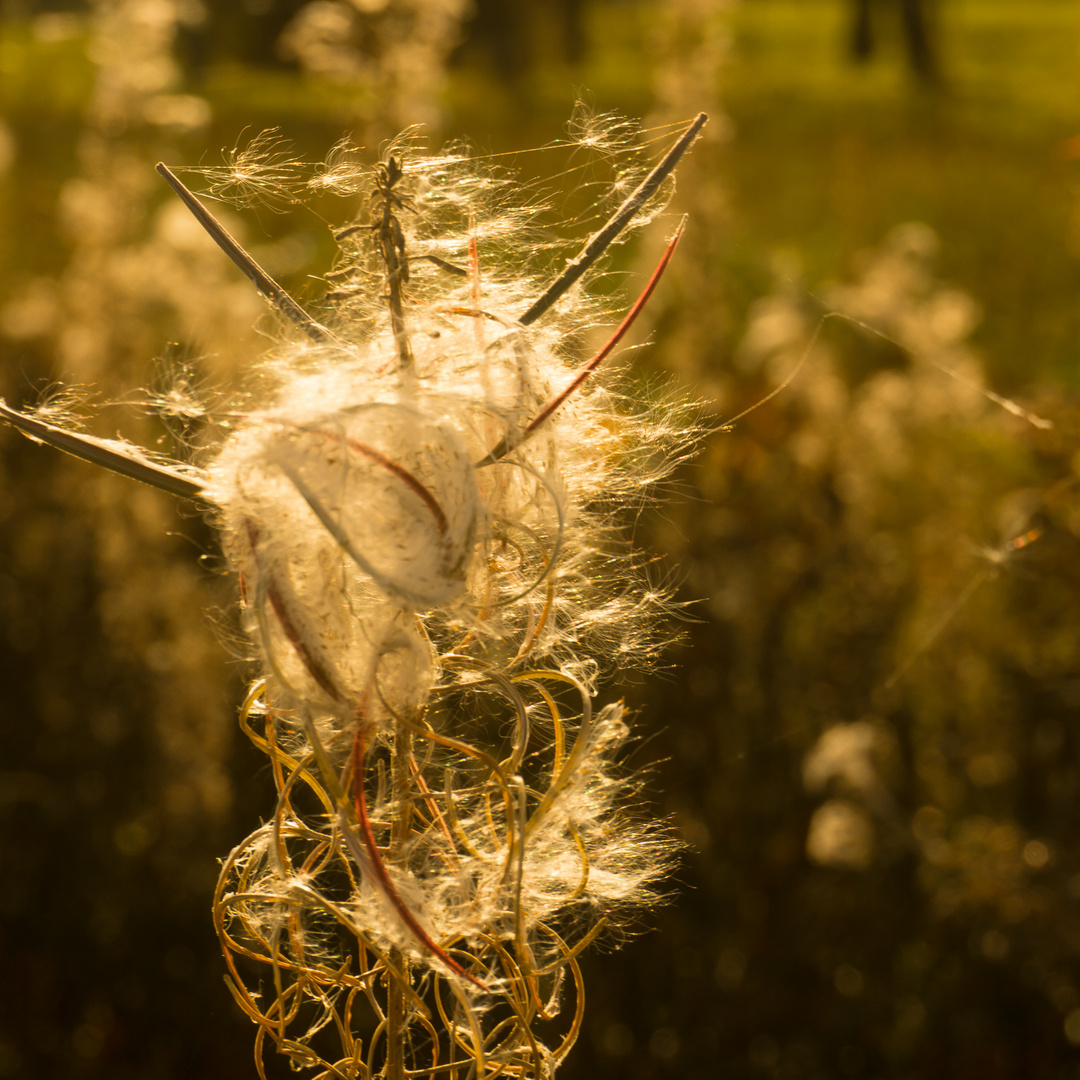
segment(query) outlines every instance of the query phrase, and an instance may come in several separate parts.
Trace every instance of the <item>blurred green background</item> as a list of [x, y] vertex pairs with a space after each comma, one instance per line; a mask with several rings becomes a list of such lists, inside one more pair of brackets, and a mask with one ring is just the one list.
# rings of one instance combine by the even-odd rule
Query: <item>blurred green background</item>
[[[263, 348], [258, 297], [193, 231], [153, 172], [154, 162], [221, 164], [221, 151], [273, 126], [315, 161], [347, 131], [368, 148], [418, 122], [434, 144], [465, 135], [485, 153], [542, 145], [561, 135], [576, 98], [660, 125], [711, 112], [707, 134], [681, 169], [673, 210], [692, 214], [688, 234], [647, 315], [652, 346], [632, 354], [644, 384], [665, 377], [702, 399], [712, 435], [634, 530], [637, 544], [663, 553], [688, 608], [669, 672], [623, 680], [643, 736], [631, 764], [647, 767], [652, 812], [671, 816], [689, 846], [668, 907], [641, 919], [642, 937], [587, 958], [587, 1026], [564, 1077], [1080, 1077], [1080, 625], [1077, 597], [1080, 345], [1080, 11], [1071, 0], [926, 0], [931, 63], [912, 67], [899, 1], [871, 0], [873, 51], [855, 58], [855, 0], [521, 0], [245, 0], [130, 0], [68, 5], [8, 0], [0, 6], [0, 393], [18, 405], [65, 384], [96, 387], [87, 425], [170, 452], [178, 436], [137, 410], [139, 387], [228, 382]], [[269, 810], [271, 777], [234, 725], [246, 670], [211, 530], [170, 500], [4, 433], [0, 441], [0, 672], [6, 691], [0, 771], [0, 1077], [250, 1077], [252, 1029], [227, 996], [208, 908], [219, 859]], [[296, 293], [310, 300], [333, 251], [326, 225], [313, 215], [255, 207], [228, 218], [258, 257]], [[659, 222], [610, 267], [641, 273], [667, 226]], [[546, 169], [544, 154], [520, 162], [530, 177]]]

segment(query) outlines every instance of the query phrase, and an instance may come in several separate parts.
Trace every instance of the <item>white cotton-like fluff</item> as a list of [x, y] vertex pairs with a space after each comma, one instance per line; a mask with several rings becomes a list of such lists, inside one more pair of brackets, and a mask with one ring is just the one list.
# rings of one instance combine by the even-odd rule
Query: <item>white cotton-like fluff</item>
[[[525, 549], [542, 542], [549, 551], [561, 545], [569, 513], [550, 438], [537, 439], [529, 454], [481, 468], [475, 466], [502, 435], [518, 430], [542, 397], [528, 386], [537, 375], [534, 355], [519, 331], [510, 331], [486, 349], [477, 347], [469, 329], [464, 352], [407, 388], [380, 385], [372, 373], [393, 362], [393, 355], [327, 352], [312, 371], [284, 379], [274, 407], [249, 414], [210, 466], [207, 493], [221, 510], [222, 525], [253, 612], [265, 603], [289, 610], [295, 637], [305, 642], [326, 678], [315, 677], [296, 653], [296, 640], [276, 642], [284, 628], [263, 630], [263, 645], [273, 668], [292, 670], [289, 685], [320, 684], [316, 698], [358, 696], [370, 674], [389, 622], [401, 623], [405, 614], [425, 615], [432, 626], [448, 618], [469, 623], [483, 605], [524, 602], [545, 575], [545, 558]], [[509, 539], [515, 553], [502, 572], [493, 566]], [[395, 693], [382, 671], [382, 692]], [[274, 592], [267, 594], [266, 578], [273, 574]], [[547, 460], [530, 465], [538, 450]]]
[[[275, 404], [245, 414], [208, 469], [207, 494], [220, 509], [227, 550], [235, 562], [268, 664], [295, 693], [322, 701], [361, 696], [393, 624], [399, 649], [403, 637], [439, 638], [464, 626], [499, 649], [532, 626], [531, 649], [556, 654], [565, 665], [590, 627], [583, 596], [593, 591], [600, 562], [613, 566], [594, 544], [604, 537], [583, 506], [603, 493], [609, 503], [619, 496], [618, 461], [606, 452], [614, 431], [628, 423], [606, 393], [593, 391], [571, 399], [544, 427], [497, 461], [483, 461], [500, 440], [518, 443], [526, 425], [568, 375], [567, 364], [551, 350], [552, 333], [500, 326], [494, 339], [478, 341], [474, 320], [460, 320], [417, 342], [415, 373], [401, 378], [391, 335], [378, 335], [363, 346], [304, 349], [299, 374], [280, 364]], [[609, 596], [604, 629], [609, 635], [633, 607]], [[379, 690], [401, 700], [424, 696], [392, 682], [382, 669]], [[437, 672], [432, 647], [415, 640], [411, 648], [429, 656], [432, 679]], [[281, 606], [287, 607], [293, 630], [281, 624]], [[545, 596], [545, 585], [559, 581], [564, 588]], [[297, 637], [311, 656], [297, 656]], [[259, 616], [268, 607], [277, 619]]]
[[473, 468], [460, 435], [448, 422], [428, 419], [413, 402], [390, 400], [349, 404], [328, 412], [284, 408], [262, 415], [227, 445], [212, 469], [216, 495], [232, 530], [244, 530], [257, 523], [261, 544], [291, 563], [314, 561], [320, 548], [339, 549], [386, 599], [419, 611], [449, 604], [463, 594], [478, 516], [478, 492]]

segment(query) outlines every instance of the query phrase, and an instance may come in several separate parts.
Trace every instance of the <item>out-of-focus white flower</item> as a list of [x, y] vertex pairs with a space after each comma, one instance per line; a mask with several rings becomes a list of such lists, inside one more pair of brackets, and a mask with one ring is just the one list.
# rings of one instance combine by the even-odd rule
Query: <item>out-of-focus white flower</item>
[[825, 866], [860, 870], [869, 868], [873, 858], [874, 837], [872, 824], [864, 811], [850, 800], [836, 799], [825, 803], [816, 810], [811, 819], [806, 846], [807, 854], [811, 860]]

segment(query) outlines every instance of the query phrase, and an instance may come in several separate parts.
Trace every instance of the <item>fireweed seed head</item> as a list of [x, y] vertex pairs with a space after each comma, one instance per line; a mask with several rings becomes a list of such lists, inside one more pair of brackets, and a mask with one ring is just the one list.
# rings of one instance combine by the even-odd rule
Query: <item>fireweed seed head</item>
[[[0, 415], [31, 435], [213, 507], [262, 672], [241, 710], [242, 728], [269, 758], [277, 792], [273, 816], [230, 852], [220, 875], [213, 908], [235, 999], [259, 1027], [257, 1054], [267, 1043], [317, 1075], [402, 1077], [448, 1068], [479, 1076], [550, 1077], [580, 1032], [583, 991], [576, 955], [602, 930], [652, 902], [678, 848], [663, 824], [636, 810], [638, 782], [616, 763], [630, 733], [622, 705], [593, 706], [602, 667], [640, 665], [656, 650], [656, 622], [670, 600], [629, 551], [618, 529], [699, 435], [692, 408], [667, 394], [644, 401], [598, 369], [645, 304], [675, 246], [673, 240], [642, 294], [604, 346], [582, 365], [579, 346], [611, 312], [582, 285], [604, 251], [664, 206], [674, 166], [706, 122], [702, 114], [654, 167], [623, 123], [582, 125], [582, 144], [599, 149], [615, 171], [602, 187], [614, 194], [585, 246], [557, 277], [537, 271], [563, 249], [540, 226], [545, 207], [533, 192], [459, 149], [432, 156], [408, 133], [372, 167], [344, 146], [307, 183], [308, 190], [338, 192], [361, 204], [358, 220], [337, 234], [343, 250], [317, 320], [286, 295], [164, 165], [158, 169], [232, 260], [296, 327], [259, 367], [251, 389], [218, 411], [223, 430], [200, 471], [148, 459], [136, 449], [84, 438], [0, 405]], [[273, 140], [232, 158], [244, 198], [299, 199], [303, 172]], [[554, 1019], [570, 986], [575, 1008], [546, 1048], [533, 1026]], [[373, 1011], [371, 1026], [356, 1020], [363, 1002]]]

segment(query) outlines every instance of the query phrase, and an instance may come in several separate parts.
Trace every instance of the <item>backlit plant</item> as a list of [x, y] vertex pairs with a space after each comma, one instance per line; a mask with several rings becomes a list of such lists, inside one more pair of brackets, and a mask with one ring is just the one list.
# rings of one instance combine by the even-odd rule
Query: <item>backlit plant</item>
[[[534, 208], [515, 200], [516, 186], [456, 151], [429, 156], [404, 137], [372, 169], [345, 148], [312, 175], [264, 152], [237, 156], [215, 181], [237, 185], [244, 197], [326, 190], [361, 199], [363, 219], [336, 234], [343, 251], [320, 319], [312, 317], [260, 268], [168, 168], [158, 169], [215, 239], [292, 327], [242, 395], [212, 406], [185, 403], [217, 432], [197, 465], [158, 460], [131, 444], [91, 437], [0, 404], [0, 415], [27, 435], [208, 506], [221, 532], [261, 671], [241, 710], [243, 730], [268, 757], [278, 793], [273, 814], [226, 858], [213, 902], [234, 998], [258, 1026], [256, 1058], [262, 1073], [265, 1043], [322, 1077], [551, 1075], [579, 1032], [584, 996], [577, 956], [605, 927], [653, 900], [674, 848], [666, 831], [633, 814], [634, 779], [621, 775], [613, 759], [630, 734], [621, 704], [593, 704], [602, 664], [642, 664], [656, 647], [655, 620], [667, 600], [616, 537], [617, 511], [662, 477], [696, 434], [688, 409], [670, 402], [651, 405], [618, 393], [596, 374], [643, 308], [673, 253], [678, 231], [638, 300], [592, 358], [580, 365], [573, 349], [604, 310], [578, 283], [617, 238], [658, 212], [676, 165], [706, 122], [702, 114], [646, 176], [625, 176], [628, 192], [608, 221], [540, 295], [528, 268], [538, 249]], [[596, 126], [592, 142], [625, 137], [625, 129]], [[554, 1023], [564, 997], [574, 1001], [568, 1019]]]

